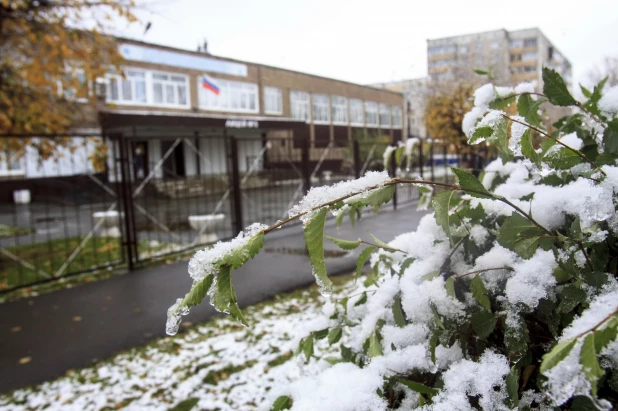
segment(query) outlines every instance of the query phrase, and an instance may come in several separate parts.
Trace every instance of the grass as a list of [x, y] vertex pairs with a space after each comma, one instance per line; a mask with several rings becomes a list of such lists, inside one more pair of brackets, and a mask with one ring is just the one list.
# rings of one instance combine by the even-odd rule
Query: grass
[[[16, 287], [30, 285], [49, 278], [58, 276], [58, 271], [84, 239], [76, 236], [68, 238], [52, 240], [46, 242], [14, 246], [6, 249], [7, 251], [35, 267], [38, 270], [33, 270], [14, 260], [5, 254], [0, 254], [0, 291], [9, 290]], [[59, 277], [74, 273], [87, 272], [91, 273], [90, 280], [97, 279], [97, 274], [111, 270], [113, 266], [123, 263], [121, 238], [101, 237], [91, 237], [63, 271]], [[147, 258], [173, 249], [173, 245], [165, 243], [153, 243], [146, 240], [140, 240], [139, 249], [146, 250], [141, 257]], [[63, 288], [62, 283], [58, 283], [59, 288]]]
[[24, 227], [11, 226], [2, 224], [0, 224], [0, 238], [12, 237], [30, 234], [32, 233], [32, 229]]
[[[307, 288], [277, 295], [272, 299], [242, 309], [250, 327], [243, 327], [226, 316], [220, 316], [198, 326], [183, 322], [179, 335], [159, 338], [143, 346], [124, 351], [96, 364], [77, 370], [69, 370], [64, 377], [51, 381], [0, 395], [0, 408], [15, 410], [76, 408], [85, 410], [138, 409], [169, 410], [255, 410], [260, 403], [268, 402], [269, 392], [298, 377], [298, 362], [293, 353], [300, 339], [308, 332], [306, 326], [320, 316], [325, 299], [319, 293], [316, 285]], [[355, 294], [353, 275], [331, 278], [335, 284], [333, 299]], [[325, 340], [316, 341], [316, 350], [327, 352], [334, 349], [328, 346]], [[313, 359], [305, 371], [314, 372], [320, 368]], [[33, 358], [27, 366], [36, 366], [37, 359]], [[162, 313], [160, 326], [164, 327], [165, 317]]]

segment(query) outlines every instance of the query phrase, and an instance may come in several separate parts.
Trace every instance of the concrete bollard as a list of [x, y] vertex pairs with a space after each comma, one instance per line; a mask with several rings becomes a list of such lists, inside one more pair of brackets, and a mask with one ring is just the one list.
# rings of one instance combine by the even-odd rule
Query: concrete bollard
[[119, 226], [120, 216], [118, 211], [104, 211], [93, 213], [93, 219], [96, 226], [101, 220], [101, 224], [96, 234], [100, 237], [110, 237], [117, 238], [121, 237], [121, 232]]
[[199, 243], [212, 243], [217, 242], [219, 238], [216, 233], [216, 230], [222, 228], [225, 215], [223, 214], [218, 214], [214, 215], [194, 215], [187, 218], [192, 229], [200, 233], [199, 239]]

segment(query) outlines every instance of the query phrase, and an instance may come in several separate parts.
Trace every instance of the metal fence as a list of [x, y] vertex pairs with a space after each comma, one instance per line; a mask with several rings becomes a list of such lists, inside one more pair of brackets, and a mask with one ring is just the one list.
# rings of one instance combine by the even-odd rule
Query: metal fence
[[[195, 134], [186, 136], [150, 135], [145, 138], [118, 136], [0, 136], [0, 293], [85, 272], [105, 270], [124, 265], [132, 269], [146, 262], [191, 250], [209, 243], [231, 238], [251, 222], [271, 224], [288, 217], [287, 210], [302, 198], [310, 187], [331, 184], [363, 175], [368, 170], [384, 170], [383, 151], [388, 144], [383, 141], [331, 141], [318, 147], [305, 139], [254, 137], [242, 137], [230, 135], [202, 137]], [[446, 165], [462, 166], [461, 156], [443, 144], [421, 142], [414, 147], [413, 155], [398, 167], [391, 161], [390, 174], [444, 181], [454, 181]], [[415, 186], [398, 186], [394, 205], [415, 201], [419, 197]]]

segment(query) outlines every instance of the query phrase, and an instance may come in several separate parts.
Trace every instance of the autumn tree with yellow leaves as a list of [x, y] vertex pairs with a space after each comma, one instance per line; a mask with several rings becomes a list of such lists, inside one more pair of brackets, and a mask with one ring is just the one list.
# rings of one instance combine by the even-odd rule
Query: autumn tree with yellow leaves
[[425, 121], [428, 136], [433, 139], [437, 139], [445, 142], [462, 146], [466, 144], [467, 139], [462, 130], [461, 125], [465, 114], [472, 108], [473, 104], [470, 98], [473, 90], [472, 86], [463, 84], [456, 85], [454, 84], [450, 87], [443, 86], [439, 87], [434, 87], [428, 99], [425, 114]]
[[[134, 11], [135, 5], [132, 0], [0, 0], [0, 133], [6, 135], [62, 134], [68, 132], [72, 124], [78, 124], [85, 113], [94, 109], [96, 102], [94, 87], [97, 78], [103, 78], [108, 70], [118, 67], [123, 62], [113, 38], [108, 35], [118, 23], [127, 24], [137, 21]], [[27, 144], [36, 147], [41, 158], [49, 158], [59, 146], [70, 147], [70, 140], [65, 138], [45, 139], [15, 138], [2, 138], [0, 149], [18, 152]]]

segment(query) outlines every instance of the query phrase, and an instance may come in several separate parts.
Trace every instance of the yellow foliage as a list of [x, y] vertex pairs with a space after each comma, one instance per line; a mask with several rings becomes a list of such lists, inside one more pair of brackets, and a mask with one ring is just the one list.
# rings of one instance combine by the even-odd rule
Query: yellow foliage
[[425, 113], [425, 120], [428, 137], [457, 145], [464, 145], [466, 138], [461, 127], [463, 116], [472, 108], [473, 102], [469, 99], [473, 91], [472, 86], [462, 84], [455, 86], [451, 89], [447, 90], [437, 90], [429, 97]]
[[[95, 105], [94, 83], [97, 78], [102, 78], [109, 69], [120, 66], [123, 62], [113, 38], [107, 35], [119, 18], [130, 23], [137, 20], [133, 12], [135, 5], [133, 1], [123, 0], [99, 0], [95, 2], [86, 0], [40, 1], [22, 0], [3, 1], [0, 5], [0, 49], [5, 50], [0, 55], [0, 133], [5, 135], [40, 134], [66, 134], [72, 125], [79, 123], [83, 105]], [[60, 147], [72, 148], [69, 138], [37, 139], [20, 138], [0, 138], [0, 150], [22, 151], [25, 145], [35, 146], [42, 158], [49, 158]], [[90, 30], [78, 29], [86, 21], [92, 25]]]

